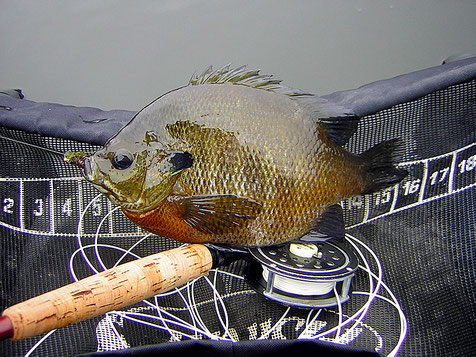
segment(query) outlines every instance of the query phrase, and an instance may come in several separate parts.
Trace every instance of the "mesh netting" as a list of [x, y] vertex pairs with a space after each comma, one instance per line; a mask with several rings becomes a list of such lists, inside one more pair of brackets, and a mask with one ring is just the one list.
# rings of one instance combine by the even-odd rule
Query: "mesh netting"
[[[269, 300], [254, 291], [243, 277], [248, 263], [244, 260], [239, 260], [181, 288], [119, 311], [63, 328], [48, 335], [17, 342], [5, 341], [0, 343], [2, 355], [23, 355], [34, 348], [37, 355], [71, 355], [88, 352], [117, 350], [144, 345], [193, 339], [218, 339], [230, 341], [312, 338], [389, 354], [406, 338], [400, 350], [401, 355], [470, 355], [474, 349], [473, 337], [476, 332], [475, 242], [476, 128], [476, 80], [441, 90], [363, 118], [358, 131], [348, 145], [351, 151], [361, 152], [386, 139], [401, 137], [407, 146], [401, 166], [409, 171], [409, 176], [395, 188], [371, 195], [349, 199], [342, 203], [348, 228], [346, 239], [359, 256], [360, 268], [352, 282], [353, 292], [350, 300], [341, 306], [315, 310], [291, 308]], [[0, 145], [3, 154], [0, 169], [1, 309], [122, 262], [177, 247], [178, 243], [143, 232], [126, 219], [122, 213], [79, 176], [79, 171], [42, 147], [63, 152], [67, 150], [93, 152], [96, 146], [0, 128], [0, 135], [17, 141], [0, 138]]]

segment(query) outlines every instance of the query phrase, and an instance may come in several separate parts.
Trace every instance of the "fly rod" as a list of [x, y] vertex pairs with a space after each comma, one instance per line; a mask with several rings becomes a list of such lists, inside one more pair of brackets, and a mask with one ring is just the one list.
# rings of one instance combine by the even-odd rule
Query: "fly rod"
[[146, 299], [180, 286], [194, 279], [207, 274], [211, 268], [224, 264], [234, 254], [220, 252], [200, 244], [191, 244], [152, 255], [126, 263], [17, 304], [6, 309], [0, 318], [0, 340], [8, 339], [17, 340], [28, 338], [81, 321], [101, 315], [113, 310], [129, 306]]

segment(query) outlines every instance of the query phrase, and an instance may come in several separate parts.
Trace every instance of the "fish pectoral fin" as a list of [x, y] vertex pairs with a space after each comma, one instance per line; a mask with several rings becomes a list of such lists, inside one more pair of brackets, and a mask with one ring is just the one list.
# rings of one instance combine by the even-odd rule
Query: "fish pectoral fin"
[[258, 202], [248, 198], [231, 195], [197, 195], [195, 196], [181, 197], [177, 196], [173, 200], [178, 208], [182, 218], [187, 224], [204, 233], [213, 234], [225, 234], [233, 231], [245, 225], [250, 221], [255, 219], [262, 210], [262, 205]]
[[339, 204], [335, 204], [335, 205], [328, 207], [325, 212], [321, 215], [313, 226], [311, 231], [302, 237], [301, 236], [300, 240], [308, 242], [326, 241], [332, 239], [337, 239], [342, 240], [345, 235], [345, 228], [343, 218], [343, 212], [342, 208]]

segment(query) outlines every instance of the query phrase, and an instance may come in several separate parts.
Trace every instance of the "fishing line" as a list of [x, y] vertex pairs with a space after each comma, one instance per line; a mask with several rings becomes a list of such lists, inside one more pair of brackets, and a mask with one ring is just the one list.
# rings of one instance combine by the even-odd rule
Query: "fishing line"
[[[163, 325], [166, 329], [169, 334], [173, 340], [177, 341], [181, 341], [180, 340], [176, 335], [170, 328], [166, 320], [163, 316], [161, 309], [157, 308], [157, 310], [156, 310], [160, 318], [160, 320]], [[154, 297], [154, 300], [157, 306], [158, 306], [158, 302], [157, 297]], [[195, 336], [197, 336], [197, 332], [195, 330], [194, 332]]]
[[[117, 207], [107, 213], [102, 219], [98, 225], [96, 229], [95, 237], [94, 242], [95, 246], [97, 244], [99, 237], [99, 232], [103, 224], [113, 213], [114, 212], [120, 208], [119, 206]], [[107, 269], [100, 256], [99, 252], [97, 248], [95, 248], [95, 253], [97, 260], [101, 267], [105, 270]]]
[[[81, 239], [82, 239], [82, 234], [81, 230], [84, 217], [86, 213], [86, 212], [89, 208], [94, 202], [96, 200], [102, 196], [101, 192], [89, 202], [80, 214], [80, 215], [77, 226], [77, 238], [78, 244], [82, 254], [83, 258], [86, 263], [95, 274], [97, 274], [98, 270], [94, 267], [89, 259], [86, 255], [82, 248], [83, 246]], [[70, 268], [72, 265], [72, 260], [70, 260]]]
[[56, 329], [54, 329], [45, 334], [25, 355], [24, 357], [29, 357], [41, 344], [55, 332], [56, 332]]
[[306, 339], [310, 338], [307, 336], [310, 334], [309, 330], [313, 325], [314, 327], [315, 322], [320, 314], [322, 310], [323, 309], [319, 309], [318, 311], [317, 309], [315, 316], [309, 321], [310, 316], [312, 316], [312, 312], [316, 311], [314, 310], [312, 310], [310, 311], [306, 320], [306, 324], [304, 329], [297, 338], [298, 339]]
[[[289, 278], [281, 275], [276, 274], [274, 277], [274, 286], [278, 289], [282, 291], [289, 292], [299, 292], [299, 294], [305, 296], [324, 295], [330, 292], [335, 288], [336, 282], [333, 281], [329, 282], [323, 282], [301, 281], [293, 278]], [[268, 281], [270, 273], [269, 269], [263, 265], [263, 270], [262, 274], [265, 281]]]
[[[156, 310], [160, 318], [160, 320], [167, 330], [172, 339], [176, 341], [180, 341], [180, 340], [172, 331], [169, 327], [162, 314], [162, 312], [160, 308], [157, 308]], [[156, 305], [158, 306], [158, 300], [156, 295], [154, 298], [154, 300]], [[195, 337], [197, 336], [195, 331]]]
[[[214, 292], [214, 296], [216, 312], [218, 309], [217, 303], [215, 297], [219, 300], [223, 310], [223, 313], [225, 317], [225, 326], [221, 325], [224, 327], [224, 332], [223, 336], [225, 337], [227, 334], [231, 341], [236, 342], [234, 338], [231, 334], [229, 328], [229, 316], [228, 311], [226, 307], [225, 302], [222, 296], [216, 288], [217, 284], [217, 280], [219, 271], [218, 269], [214, 269], [215, 274], [214, 277], [213, 285], [211, 285], [212, 288]], [[221, 319], [220, 317], [220, 321], [222, 321]]]
[[200, 314], [198, 310], [199, 305], [196, 303], [195, 296], [195, 282], [191, 284], [190, 285], [190, 289], [187, 290], [187, 293], [188, 297], [190, 302], [191, 300], [191, 310], [193, 313], [200, 327], [207, 331], [209, 335], [210, 336], [214, 336], [210, 338], [213, 340], [217, 340], [218, 338], [217, 336], [211, 333], [211, 332], [203, 321]]
[[[94, 249], [96, 245], [94, 244], [89, 244], [91, 245], [82, 246], [74, 251], [70, 257], [69, 268], [72, 277], [74, 281], [78, 281], [79, 280], [76, 274], [73, 266], [73, 262], [75, 257], [78, 253], [85, 254], [85, 250], [88, 249]], [[97, 246], [104, 248], [107, 248], [123, 252], [127, 252], [131, 255], [137, 259], [140, 259], [141, 257], [133, 253], [129, 252], [125, 249], [116, 246], [105, 244], [98, 244]], [[94, 273], [97, 274], [98, 272]]]
[[[124, 313], [120, 311], [114, 312], [124, 319], [131, 321], [136, 322], [142, 325], [149, 326], [163, 331], [167, 331], [167, 329], [159, 325], [133, 317], [133, 316], [145, 318], [155, 320], [159, 320], [159, 318], [151, 315], [142, 314], [138, 313]], [[169, 330], [175, 333], [191, 339], [194, 339], [192, 335], [176, 330]], [[185, 326], [181, 326], [180, 324], [176, 324], [176, 325], [185, 329], [186, 330], [192, 330]], [[199, 330], [199, 333], [206, 335], [204, 332]]]
[[224, 275], [227, 275], [233, 278], [235, 278], [241, 280], [245, 280], [245, 277], [235, 274], [229, 272], [224, 270], [216, 269], [214, 270]]
[[272, 328], [269, 329], [266, 333], [261, 335], [257, 340], [259, 340], [268, 339], [270, 334], [278, 327], [287, 315], [290, 310], [291, 307], [289, 305], [281, 317], [275, 324]]
[[4, 139], [17, 144], [24, 145], [38, 149], [44, 150], [59, 156], [64, 157], [64, 153], [48, 148], [40, 146], [26, 142], [4, 136], [0, 134], [0, 138]]
[[[182, 290], [186, 289], [188, 292], [190, 288], [190, 282], [181, 287], [182, 288], [176, 288], [174, 292], [178, 294], [184, 303], [185, 305], [185, 311], [189, 313], [193, 325], [190, 324], [174, 315], [170, 314], [164, 310], [162, 310], [165, 314], [180, 321], [189, 326], [191, 330], [196, 331], [200, 331], [199, 334], [200, 332], [203, 336], [207, 336], [211, 333], [209, 331], [207, 332], [204, 330], [198, 330], [197, 324], [197, 320], [192, 309], [192, 307], [182, 293]], [[156, 308], [160, 310], [160, 308], [157, 304]]]
[[[332, 332], [347, 325], [350, 321], [354, 321], [356, 322], [347, 330], [346, 334], [351, 334], [354, 329], [360, 324], [367, 314], [368, 311], [371, 304], [376, 298], [381, 299], [390, 303], [397, 309], [400, 319], [400, 336], [396, 346], [389, 354], [388, 356], [395, 356], [403, 343], [408, 330], [406, 317], [405, 316], [398, 301], [387, 285], [382, 280], [382, 267], [380, 262], [375, 253], [366, 245], [354, 237], [347, 234], [347, 238], [353, 239], [360, 244], [371, 254], [375, 261], [378, 268], [378, 274], [373, 273], [370, 268], [369, 263], [358, 247], [354, 245], [366, 267], [360, 265], [359, 268], [365, 271], [369, 276], [370, 291], [366, 292], [354, 292], [355, 295], [364, 295], [369, 297], [366, 303], [353, 315], [344, 321], [340, 321], [338, 326], [322, 333], [314, 336], [314, 338], [320, 338], [327, 335]], [[382, 286], [389, 294], [393, 300], [393, 301], [385, 297], [377, 294]], [[375, 279], [377, 283], [374, 289], [373, 287], [373, 279]], [[341, 310], [338, 315], [342, 317]], [[355, 320], [358, 315], [359, 319]]]
[[[396, 308], [399, 314], [400, 320], [400, 334], [398, 342], [394, 348], [387, 356], [388, 357], [396, 356], [400, 349], [406, 337], [408, 331], [408, 327], [406, 318], [403, 311], [397, 301], [393, 301], [381, 295], [377, 295], [376, 298], [380, 299], [390, 304]], [[368, 292], [354, 292], [354, 294], [359, 295], [368, 295]]]
[[335, 286], [334, 285], [334, 290], [333, 288], [337, 300], [338, 314], [339, 321], [338, 322], [338, 328], [335, 335], [334, 342], [339, 343], [340, 339], [342, 325], [343, 317], [342, 307], [339, 295]]
[[[182, 321], [180, 322], [176, 321], [157, 317], [157, 316], [150, 315], [136, 312], [129, 312], [117, 311], [118, 314], [129, 316], [136, 316], [154, 320], [163, 320], [167, 322], [191, 331], [196, 331], [201, 334], [205, 336], [208, 334], [204, 331], [194, 326], [193, 326], [186, 322], [180, 319], [173, 315], [170, 315], [173, 318]], [[147, 323], [146, 321], [140, 320], [140, 322]], [[167, 315], [169, 315], [169, 314], [164, 311], [163, 312]], [[160, 327], [160, 325], [155, 325], [155, 327]], [[179, 332], [174, 330], [173, 330], [175, 332]]]
[[116, 262], [113, 267], [114, 268], [118, 266], [127, 255], [131, 254], [131, 251], [141, 243], [152, 235], [151, 232], [143, 237], [131, 246]]
[[[345, 326], [351, 322], [356, 321], [353, 326], [347, 331], [351, 333], [353, 329], [360, 324], [363, 319], [364, 319], [373, 300], [373, 298], [369, 298], [366, 304], [365, 304], [355, 313], [344, 321], [343, 321], [336, 326], [328, 330], [318, 334], [312, 337], [314, 339], [318, 339], [324, 337]], [[352, 244], [367, 268], [370, 273], [370, 268], [367, 259], [358, 247], [349, 240], [348, 241]], [[369, 273], [370, 296], [375, 296], [377, 292], [377, 289], [373, 290], [373, 280], [371, 275]], [[346, 238], [348, 236], [361, 243], [361, 242], [354, 237], [346, 234]], [[374, 253], [374, 257], [377, 261], [378, 266], [379, 262]], [[381, 266], [379, 272], [379, 276], [381, 276]], [[364, 245], [369, 251], [371, 249]]]
[[[201, 329], [202, 333], [204, 336], [208, 336], [210, 334], [208, 330], [209, 329], [203, 329], [203, 326], [200, 326], [200, 324], [197, 319], [193, 310], [192, 305], [190, 301], [190, 287], [192, 283], [191, 282], [187, 282], [185, 286], [185, 291], [179, 290], [177, 292], [181, 298], [185, 305], [186, 310], [190, 316], [193, 325], [190, 325], [194, 330]], [[188, 299], [189, 300], [187, 300], [182, 292], [186, 292]]]
[[[205, 331], [200, 330], [195, 326], [170, 313], [163, 309], [162, 309], [156, 305], [153, 304], [146, 300], [142, 301], [151, 307], [155, 310], [159, 311], [173, 320], [164, 319], [164, 321], [167, 321], [178, 326], [185, 327], [189, 330], [195, 331], [205, 336], [206, 335]], [[144, 316], [148, 316], [150, 315], [146, 315]]]
[[202, 330], [204, 336], [210, 336], [211, 334], [207, 327], [203, 324], [203, 321], [199, 320], [195, 312], [194, 306], [196, 306], [192, 300], [190, 294], [191, 289], [194, 285], [194, 281], [192, 282], [188, 282], [186, 285], [186, 290], [188, 301], [182, 293], [182, 291], [178, 291], [179, 296], [181, 297], [185, 304], [187, 312], [188, 312], [191, 318], [194, 328], [197, 328], [197, 324]]
[[[370, 291], [371, 293], [367, 302], [363, 308], [362, 315], [354, 324], [350, 329], [352, 331], [363, 319], [366, 315], [372, 303], [379, 291], [382, 283], [383, 276], [383, 272], [381, 263], [376, 254], [365, 244], [361, 241], [347, 233], [346, 232], [346, 237], [348, 242], [353, 245], [356, 250], [360, 254], [365, 265], [367, 269], [369, 276]], [[352, 241], [352, 240], [356, 241], [366, 249], [370, 253], [372, 257], [375, 261], [378, 270], [377, 279], [376, 278], [377, 283], [374, 290], [373, 287], [373, 278], [371, 274], [371, 270], [367, 260], [362, 253], [358, 247]]]
[[[224, 339], [232, 341], [237, 341], [230, 332], [228, 312], [222, 296], [216, 288], [216, 284], [217, 274], [213, 283], [209, 280], [207, 282], [212, 290], [213, 289], [215, 295], [214, 300], [218, 299], [224, 311], [225, 317], [225, 321], [223, 321], [223, 318], [219, 315], [218, 316], [223, 327], [225, 331], [224, 335], [220, 339]], [[183, 323], [187, 324], [186, 322], [171, 314], [167, 312], [160, 307], [158, 303], [158, 298], [164, 296], [168, 296], [176, 293], [180, 290], [186, 289], [188, 287], [185, 285], [173, 291], [161, 294], [155, 296], [155, 305], [148, 302], [147, 300], [143, 302], [152, 307], [159, 315], [163, 312], [171, 318], [174, 318]], [[215, 272], [231, 276], [238, 279], [243, 280], [243, 277], [220, 270], [216, 269]], [[192, 308], [185, 299], [186, 309], [190, 314], [190, 309]], [[215, 303], [215, 307], [218, 314], [219, 314], [217, 303]], [[197, 319], [192, 316], [193, 323], [196, 323]], [[208, 334], [203, 331], [200, 332], [205, 336]], [[194, 305], [197, 307], [204, 304], [202, 303]], [[198, 309], [193, 310], [198, 314]], [[200, 338], [196, 334], [195, 338]], [[176, 339], [175, 334], [172, 338]], [[229, 338], [226, 339], [227, 334]], [[181, 299], [184, 299], [183, 295]]]
[[[408, 328], [408, 323], [406, 317], [400, 304], [393, 293], [386, 284], [382, 282], [382, 286], [388, 293], [392, 299], [392, 300], [378, 294], [376, 297], [392, 304], [397, 310], [399, 314], [400, 320], [401, 329], [400, 333], [400, 337], [395, 348], [392, 352], [397, 353], [404, 341], [406, 337]], [[368, 295], [368, 292], [354, 292], [354, 294], [359, 295]], [[376, 279], [378, 279], [373, 272], [369, 273]]]
[[[221, 296], [216, 288], [217, 278], [218, 274], [216, 270], [214, 270], [214, 279], [212, 284], [208, 277], [204, 276], [205, 280], [213, 291], [215, 310], [217, 312], [217, 316], [224, 330], [223, 338], [227, 335], [233, 340], [233, 339], [229, 332], [229, 321], [228, 312]], [[225, 321], [223, 321], [218, 304], [218, 300], [219, 301], [224, 315]]]

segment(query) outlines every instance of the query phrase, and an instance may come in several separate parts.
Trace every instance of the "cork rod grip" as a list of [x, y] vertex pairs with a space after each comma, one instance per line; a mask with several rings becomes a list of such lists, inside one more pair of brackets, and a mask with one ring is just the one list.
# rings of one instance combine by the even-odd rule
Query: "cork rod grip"
[[212, 267], [212, 257], [208, 248], [198, 243], [155, 254], [124, 264], [39, 296], [13, 306], [5, 310], [2, 315], [10, 318], [14, 331], [11, 340], [23, 339], [34, 336], [118, 309], [131, 305], [160, 293], [182, 285], [191, 280], [206, 274]]

